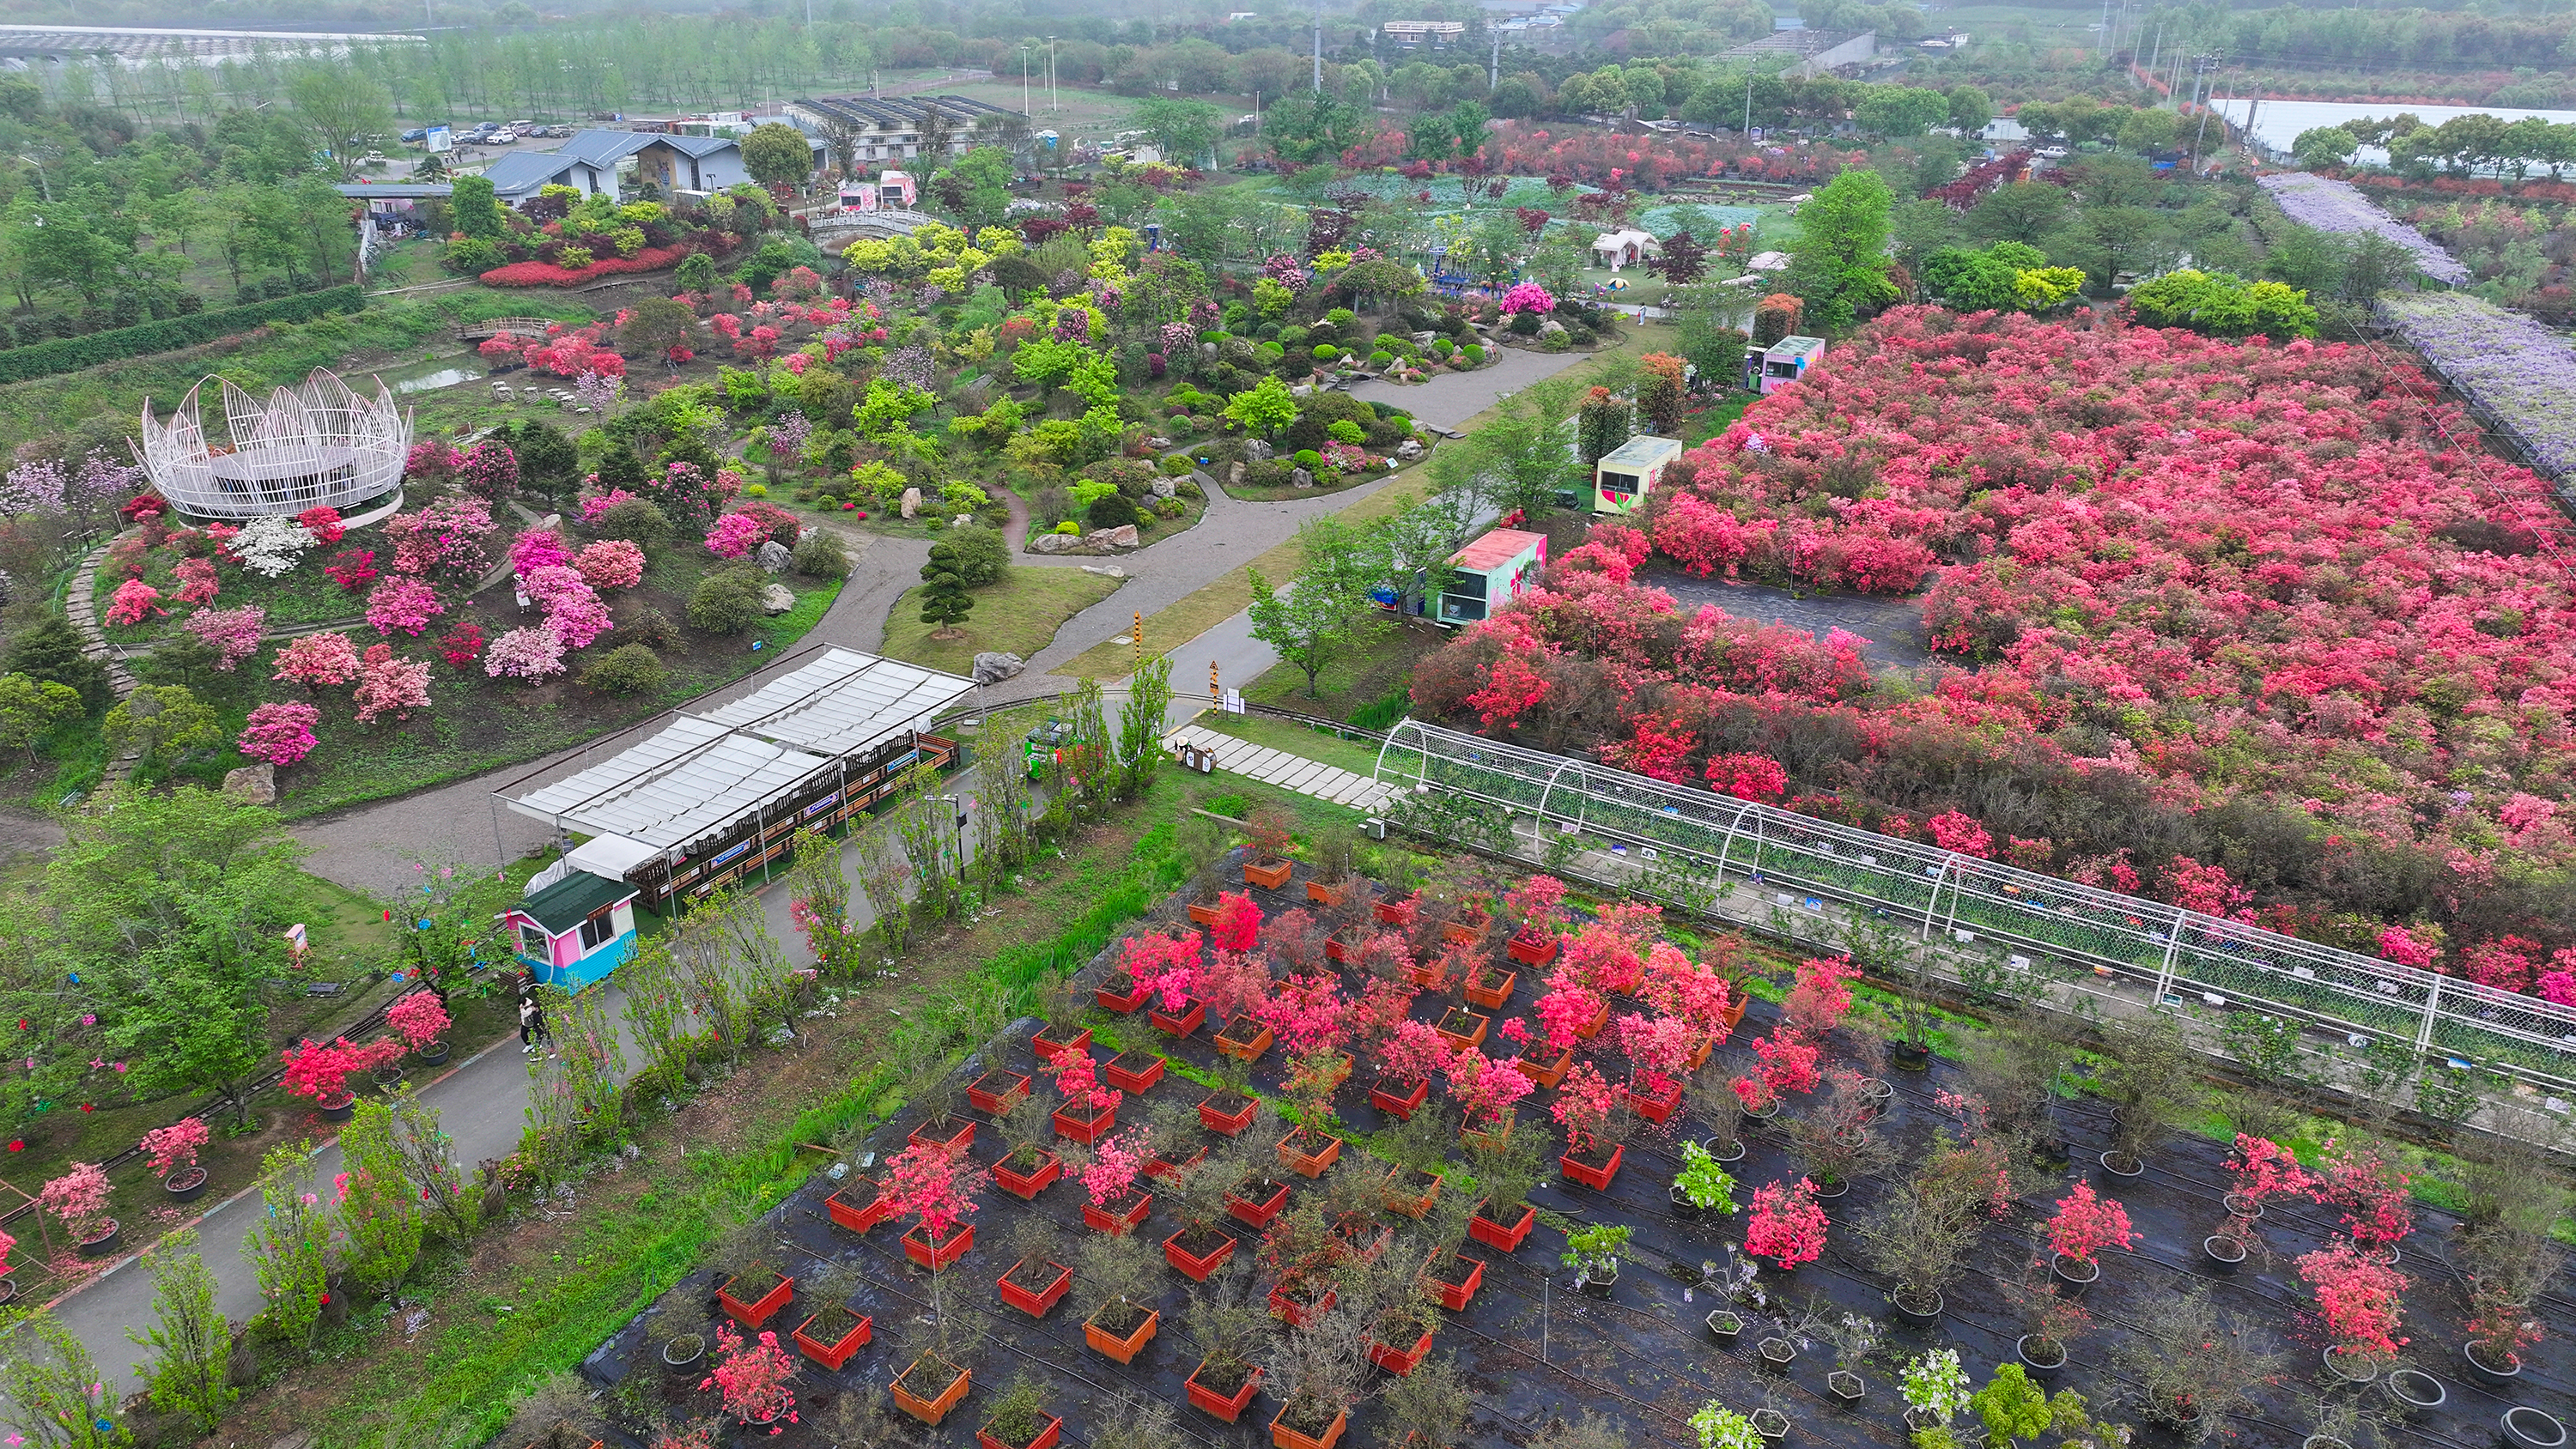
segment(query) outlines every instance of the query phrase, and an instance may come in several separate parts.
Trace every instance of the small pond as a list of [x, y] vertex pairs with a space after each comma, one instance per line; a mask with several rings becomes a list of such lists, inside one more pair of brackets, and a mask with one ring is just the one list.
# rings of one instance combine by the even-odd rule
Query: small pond
[[437, 390], [485, 377], [485, 369], [470, 357], [449, 356], [370, 370], [366, 375], [380, 380], [398, 395]]
[[1736, 618], [1767, 624], [1783, 624], [1821, 637], [1837, 626], [1868, 641], [1862, 655], [1874, 666], [1908, 667], [1926, 664], [1931, 658], [1918, 599], [1854, 595], [1801, 595], [1773, 586], [1714, 577], [1700, 578], [1672, 568], [1641, 569], [1638, 581], [1671, 593], [1685, 614], [1706, 603]]

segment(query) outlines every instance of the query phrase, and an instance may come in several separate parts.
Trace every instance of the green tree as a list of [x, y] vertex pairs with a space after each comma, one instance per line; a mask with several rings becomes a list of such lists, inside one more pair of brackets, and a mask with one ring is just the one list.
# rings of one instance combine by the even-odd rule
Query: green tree
[[718, 283], [718, 269], [713, 259], [703, 253], [693, 253], [682, 261], [674, 277], [682, 291], [704, 295]]
[[19, 673], [0, 675], [0, 748], [23, 748], [32, 761], [36, 740], [55, 725], [82, 713], [80, 694], [69, 686]]
[[1991, 99], [1985, 91], [1973, 86], [1961, 85], [1946, 93], [1950, 125], [1968, 136], [1980, 132], [1994, 119]]
[[459, 176], [452, 184], [450, 203], [456, 229], [471, 238], [498, 240], [505, 231], [492, 182], [480, 176]]
[[179, 753], [219, 738], [216, 712], [181, 685], [140, 685], [128, 698], [110, 711], [102, 725], [102, 734], [112, 755], [121, 756], [131, 748], [148, 760]]
[[1891, 262], [1886, 253], [1893, 195], [1877, 171], [1857, 169], [1844, 171], [1814, 195], [1798, 214], [1799, 236], [1791, 246], [1790, 287], [1806, 302], [1805, 321], [1810, 330], [1834, 331], [1848, 326], [1863, 309], [1873, 309], [1895, 299], [1896, 289], [1888, 274]]
[[2259, 334], [2277, 338], [2314, 336], [2318, 317], [2305, 294], [2277, 281], [2248, 281], [2235, 275], [2183, 269], [2133, 288], [2127, 300], [2140, 322], [2153, 326], [2183, 327], [2212, 336], [2241, 337]]
[[2154, 108], [2131, 109], [2121, 120], [2116, 131], [2116, 143], [2124, 150], [2144, 155], [2172, 149], [2176, 139], [2179, 119], [2176, 113]]
[[2072, 206], [2064, 188], [2045, 182], [2019, 182], [1995, 188], [1970, 211], [1967, 221], [1971, 233], [1986, 241], [2011, 240], [2047, 249], [2052, 238], [2066, 226]]
[[273, 1148], [263, 1159], [258, 1186], [265, 1211], [254, 1218], [243, 1250], [253, 1261], [266, 1306], [263, 1317], [272, 1336], [297, 1347], [309, 1343], [326, 1288], [332, 1232], [331, 1211], [314, 1190], [312, 1160], [304, 1143]]
[[229, 1324], [217, 1304], [216, 1280], [201, 1258], [198, 1233], [191, 1227], [171, 1232], [141, 1254], [155, 1284], [154, 1307], [158, 1324], [142, 1333], [127, 1329], [129, 1339], [157, 1351], [156, 1363], [135, 1366], [134, 1375], [148, 1386], [150, 1402], [160, 1412], [187, 1416], [202, 1433], [212, 1433], [239, 1394], [228, 1381], [233, 1342]]
[[1249, 574], [1252, 597], [1248, 611], [1254, 636], [1307, 676], [1306, 696], [1317, 697], [1319, 673], [1332, 662], [1363, 646], [1382, 626], [1367, 590], [1376, 582], [1371, 564], [1379, 556], [1364, 534], [1332, 515], [1324, 515], [1301, 525], [1298, 538], [1306, 561], [1286, 595], [1275, 591], [1257, 569]]
[[811, 143], [800, 129], [783, 123], [770, 123], [757, 126], [739, 142], [744, 167], [754, 181], [770, 189], [801, 186], [815, 171]]
[[266, 1009], [238, 976], [221, 973], [184, 952], [154, 952], [156, 967], [124, 1000], [109, 1029], [109, 1039], [130, 1064], [130, 1089], [156, 1096], [180, 1092], [207, 1092], [232, 1109], [237, 1122], [248, 1125], [249, 1103], [242, 1085], [269, 1065]]
[[1265, 438], [1274, 437], [1297, 419], [1300, 410], [1285, 383], [1275, 375], [1265, 375], [1252, 389], [1232, 395], [1223, 414], [1253, 435]]
[[932, 179], [934, 195], [969, 232], [1006, 223], [1010, 199], [1009, 186], [1014, 174], [1008, 154], [996, 146], [974, 146]]
[[1374, 119], [1363, 107], [1327, 93], [1296, 91], [1271, 104], [1263, 116], [1263, 130], [1274, 152], [1286, 163], [1303, 166], [1329, 160], [1363, 138]]
[[2294, 223], [2281, 229], [2272, 239], [2261, 264], [2261, 276], [2313, 295], [2330, 296], [2338, 292], [2348, 257], [2348, 247], [2342, 240]]
[[932, 545], [928, 561], [920, 571], [925, 584], [920, 601], [920, 621], [935, 626], [933, 638], [950, 639], [964, 637], [964, 631], [959, 627], [971, 614], [975, 602], [965, 583], [956, 550], [952, 544], [943, 541]]
[[417, 1259], [424, 1226], [419, 1190], [408, 1178], [404, 1156], [396, 1142], [394, 1113], [382, 1103], [362, 1099], [354, 1104], [352, 1117], [340, 1136], [346, 1180], [337, 1207], [348, 1242], [347, 1264], [354, 1289], [372, 1297], [391, 1293], [405, 1280]]
[[1164, 757], [1161, 741], [1173, 692], [1170, 681], [1172, 661], [1168, 654], [1149, 660], [1130, 677], [1127, 697], [1120, 709], [1118, 731], [1120, 766], [1120, 798], [1137, 799], [1149, 789]]
[[2053, 1417], [2048, 1408], [2045, 1390], [2030, 1381], [2020, 1363], [2003, 1364], [1989, 1383], [1970, 1397], [1970, 1406], [1985, 1427], [1989, 1449], [2007, 1449], [2019, 1439], [2036, 1439], [2050, 1428]]
[[1435, 485], [1445, 490], [1467, 489], [1502, 514], [1519, 509], [1535, 520], [1554, 508], [1559, 489], [1574, 489], [1586, 470], [1575, 454], [1568, 424], [1580, 403], [1578, 387], [1559, 375], [1533, 384], [1497, 404], [1493, 417], [1462, 445], [1444, 446], [1433, 454], [1430, 472]]
[[0, 1355], [0, 1418], [28, 1440], [49, 1449], [124, 1449], [133, 1442], [129, 1433], [112, 1421], [117, 1404], [103, 1386], [103, 1377], [86, 1347], [50, 1311], [38, 1309], [0, 1340], [6, 1355]]
[[1628, 440], [1633, 422], [1633, 407], [1629, 399], [1610, 394], [1607, 389], [1596, 389], [1578, 410], [1577, 453], [1586, 465], [1596, 464]]
[[1210, 102], [1172, 97], [1151, 97], [1140, 104], [1133, 114], [1133, 125], [1147, 134], [1164, 158], [1175, 165], [1195, 166], [1211, 156], [1225, 121], [1217, 107]]
[[373, 138], [393, 129], [390, 93], [361, 68], [342, 62], [313, 61], [294, 66], [286, 80], [287, 98], [321, 150], [327, 151], [343, 177], [353, 172], [356, 160]]
[[2299, 133], [2292, 145], [2293, 158], [2303, 167], [2310, 169], [2349, 164], [2362, 143], [2351, 131], [2343, 126], [2312, 127]]
[[1950, 120], [1950, 98], [1936, 90], [1904, 86], [1873, 86], [1854, 113], [1854, 121], [1861, 129], [1894, 138], [1920, 136]]

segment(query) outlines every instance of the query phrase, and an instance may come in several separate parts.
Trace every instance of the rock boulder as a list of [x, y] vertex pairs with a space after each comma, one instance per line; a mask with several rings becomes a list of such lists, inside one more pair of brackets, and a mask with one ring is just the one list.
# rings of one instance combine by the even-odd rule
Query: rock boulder
[[1247, 461], [1270, 461], [1274, 456], [1274, 450], [1270, 444], [1261, 440], [1255, 439], [1246, 441], [1244, 448], [1244, 456]]
[[1420, 459], [1425, 451], [1422, 444], [1417, 439], [1407, 438], [1396, 448], [1394, 455], [1399, 462], [1409, 463]]
[[921, 508], [923, 499], [919, 487], [907, 487], [901, 496], [900, 503], [900, 516], [906, 519], [913, 519]]
[[796, 603], [796, 597], [792, 590], [782, 584], [772, 583], [764, 587], [761, 597], [762, 606], [768, 614], [777, 615], [792, 609]]
[[1129, 524], [1108, 529], [1096, 530], [1084, 536], [1084, 542], [1089, 546], [1132, 549], [1142, 546], [1137, 525]]
[[773, 539], [763, 542], [756, 554], [757, 562], [764, 571], [774, 575], [785, 571], [791, 560], [790, 550]]
[[265, 806], [275, 804], [277, 797], [274, 766], [266, 762], [227, 771], [221, 787], [224, 794], [252, 805]]
[[1006, 652], [987, 652], [975, 654], [971, 668], [971, 676], [976, 683], [989, 685], [1016, 677], [1025, 670], [1025, 662], [1020, 656]]
[[1027, 553], [1046, 555], [1069, 553], [1082, 546], [1083, 540], [1075, 535], [1053, 533], [1036, 534], [1027, 539], [1024, 548]]
[[1293, 469], [1292, 478], [1292, 485], [1299, 489], [1307, 489], [1315, 486], [1315, 480], [1311, 471], [1303, 467]]

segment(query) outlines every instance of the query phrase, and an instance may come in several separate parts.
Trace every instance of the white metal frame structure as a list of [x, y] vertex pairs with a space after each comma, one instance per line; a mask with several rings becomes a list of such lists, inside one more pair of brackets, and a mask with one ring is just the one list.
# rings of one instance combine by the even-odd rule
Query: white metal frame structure
[[1811, 899], [1874, 908], [1918, 927], [1922, 940], [1972, 949], [1977, 943], [2051, 961], [2089, 977], [2107, 974], [2150, 988], [2154, 1002], [2224, 1005], [2284, 1016], [2338, 1032], [2390, 1039], [2576, 1095], [2576, 1009], [2291, 937], [2264, 929], [1778, 809], [1406, 719], [1393, 727], [1381, 749], [1374, 776], [1403, 790], [1459, 795], [1545, 825], [1572, 823], [1588, 836], [1688, 859], [1725, 887], [1747, 882], [1775, 891], [1784, 904]]
[[[363, 397], [332, 372], [316, 369], [300, 387], [276, 389], [264, 403], [219, 377], [199, 381], [164, 422], [146, 398], [140, 420], [142, 462], [155, 487], [183, 513], [202, 518], [239, 519], [295, 514], [323, 504], [349, 514], [398, 490], [412, 434], [411, 417], [379, 379], [375, 398]], [[208, 434], [199, 397], [209, 381], [220, 387], [225, 417], [221, 441]]]

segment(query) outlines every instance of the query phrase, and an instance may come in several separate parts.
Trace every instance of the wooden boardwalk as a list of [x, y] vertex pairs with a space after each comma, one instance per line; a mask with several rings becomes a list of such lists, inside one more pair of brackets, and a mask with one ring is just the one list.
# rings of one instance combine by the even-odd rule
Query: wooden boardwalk
[[1218, 767], [1278, 787], [1368, 812], [1378, 812], [1397, 792], [1396, 787], [1357, 774], [1190, 724], [1170, 732], [1165, 738], [1167, 747], [1192, 746], [1210, 751]]

